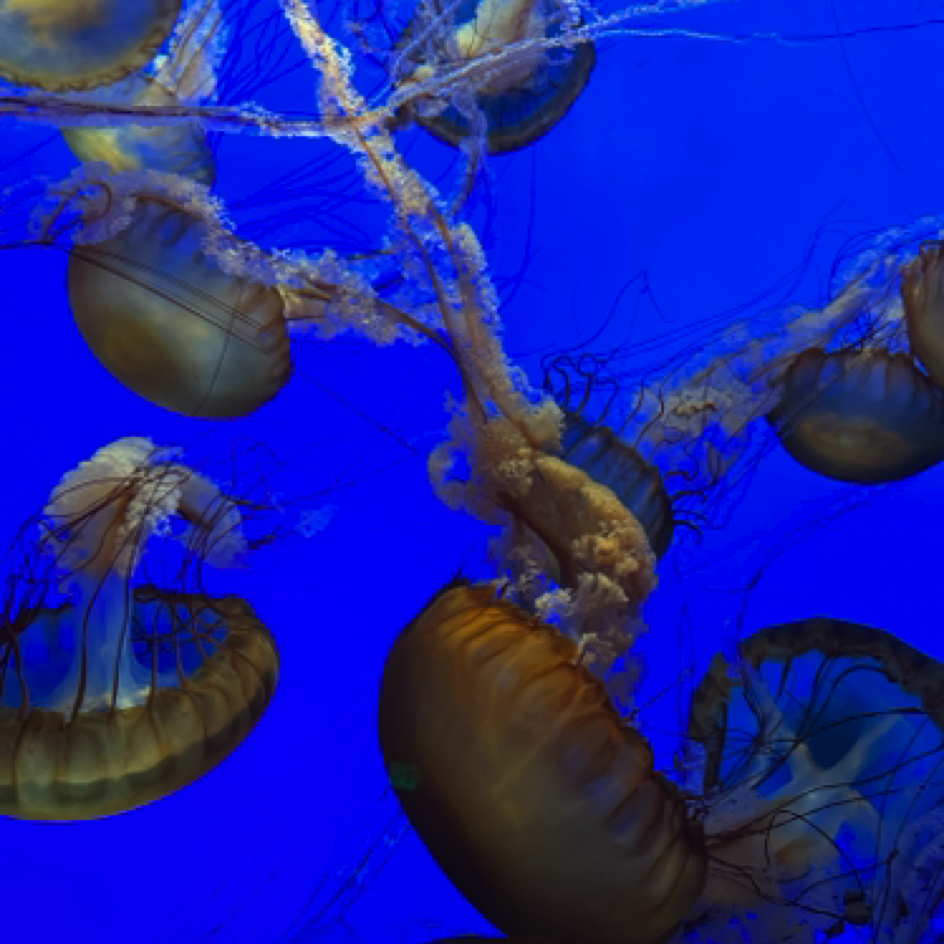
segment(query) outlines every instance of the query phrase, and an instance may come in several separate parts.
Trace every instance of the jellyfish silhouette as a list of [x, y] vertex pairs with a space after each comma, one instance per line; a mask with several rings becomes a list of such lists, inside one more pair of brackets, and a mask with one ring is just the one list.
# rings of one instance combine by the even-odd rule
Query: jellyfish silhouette
[[[490, 154], [501, 154], [527, 147], [551, 131], [575, 103], [588, 82], [595, 63], [595, 48], [589, 41], [555, 45], [540, 41], [560, 39], [571, 13], [564, 4], [546, 0], [468, 0], [459, 4], [448, 4], [436, 0], [422, 4], [400, 41], [394, 61], [395, 98], [401, 117], [408, 116], [444, 142], [456, 146], [482, 137]], [[503, 61], [495, 60], [499, 52], [505, 53]]]
[[745, 930], [757, 939], [812, 940], [815, 933], [837, 933], [844, 925], [867, 926], [874, 941], [917, 944], [944, 891], [944, 844], [940, 832], [944, 795], [944, 666], [881, 630], [833, 619], [819, 618], [770, 628], [744, 640], [733, 666], [719, 654], [694, 694], [689, 735], [703, 747], [704, 824], [709, 858], [708, 880], [702, 898], [687, 920], [696, 940], [739, 941]]
[[[119, 813], [160, 798], [200, 778], [234, 750], [258, 720], [272, 697], [278, 674], [278, 656], [272, 637], [245, 600], [132, 582], [150, 539], [156, 536], [177, 537], [196, 561], [213, 566], [233, 566], [247, 548], [236, 507], [208, 480], [173, 460], [175, 451], [157, 449], [147, 440], [130, 438], [111, 443], [65, 476], [51, 494], [23, 567], [8, 579], [9, 593], [0, 640], [0, 814], [31, 820], [83, 820]], [[49, 602], [57, 588], [72, 597], [55, 606]]]
[[455, 584], [442, 591], [396, 640], [384, 669], [379, 708], [379, 734], [385, 764], [408, 818], [438, 863], [462, 894], [491, 922], [506, 934], [544, 936], [558, 944], [652, 944], [663, 941], [679, 925], [702, 890], [707, 864], [704, 837], [675, 786], [654, 770], [649, 744], [617, 715], [602, 684], [581, 664], [575, 644], [485, 587]]
[[82, 0], [78, 2], [59, 2], [55, 0], [0, 0], [0, 76], [16, 84], [53, 91], [83, 90], [116, 82], [140, 68], [154, 56], [173, 28], [180, 12], [181, 0], [135, 0], [134, 4], [119, 0]]

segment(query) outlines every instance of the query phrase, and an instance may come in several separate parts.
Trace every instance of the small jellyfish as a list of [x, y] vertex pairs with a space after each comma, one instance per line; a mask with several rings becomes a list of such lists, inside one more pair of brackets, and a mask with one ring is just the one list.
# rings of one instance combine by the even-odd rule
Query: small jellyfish
[[[215, 0], [208, 0], [192, 7], [182, 19], [175, 32], [169, 53], [151, 68], [131, 76], [122, 82], [81, 98], [83, 102], [145, 106], [167, 106], [185, 103], [201, 104], [212, 99], [216, 88], [215, 64], [219, 56], [222, 17]], [[183, 176], [212, 186], [216, 178], [216, 163], [205, 132], [195, 121], [166, 125], [131, 124], [114, 127], [75, 126], [62, 128], [63, 136], [77, 158], [85, 162], [102, 162], [116, 172], [146, 169]]]
[[395, 61], [396, 101], [401, 101], [399, 118], [407, 115], [441, 140], [455, 147], [481, 136], [490, 154], [501, 154], [527, 147], [548, 133], [561, 121], [587, 85], [595, 63], [595, 48], [590, 41], [554, 44], [565, 31], [571, 11], [555, 0], [470, 0], [456, 5], [437, 1], [424, 3], [400, 41]]
[[780, 402], [766, 417], [776, 430], [781, 444], [792, 457], [812, 471], [837, 480], [862, 484], [892, 482], [913, 476], [944, 460], [944, 392], [916, 367], [912, 358], [903, 352], [868, 351], [828, 353], [820, 348], [810, 348], [796, 357], [783, 376]]
[[459, 583], [446, 587], [400, 635], [385, 663], [379, 706], [379, 735], [384, 761], [405, 813], [443, 871], [483, 915], [505, 934], [544, 936], [558, 944], [657, 944], [679, 925], [702, 890], [708, 864], [700, 825], [691, 819], [677, 788], [654, 769], [651, 751], [643, 737], [619, 717], [602, 685], [581, 663], [576, 646], [557, 631], [495, 595], [493, 588]]
[[694, 694], [689, 734], [703, 749], [704, 824], [709, 860], [707, 887], [687, 921], [697, 940], [741, 940], [738, 929], [750, 931], [753, 939], [813, 940], [814, 933], [837, 933], [845, 924], [870, 927], [873, 941], [917, 944], [944, 891], [944, 846], [939, 829], [944, 811], [944, 666], [884, 631], [835, 619], [819, 618], [769, 628], [744, 640], [734, 666], [719, 655]]
[[[239, 562], [247, 548], [237, 507], [207, 479], [173, 460], [176, 451], [157, 449], [146, 439], [129, 438], [110, 444], [61, 479], [39, 520], [39, 539], [29, 551], [26, 565], [12, 580], [0, 642], [0, 814], [31, 820], [82, 820], [117, 814], [158, 799], [204, 776], [241, 743], [266, 709], [278, 680], [278, 655], [273, 639], [247, 602], [234, 596], [215, 597], [133, 581], [151, 538], [175, 537], [202, 564], [227, 568]], [[56, 589], [68, 597], [56, 606], [49, 599]]]
[[182, 0], [0, 0], [0, 76], [15, 84], [52, 91], [84, 90], [116, 82], [142, 67], [154, 56], [173, 28], [181, 9]]

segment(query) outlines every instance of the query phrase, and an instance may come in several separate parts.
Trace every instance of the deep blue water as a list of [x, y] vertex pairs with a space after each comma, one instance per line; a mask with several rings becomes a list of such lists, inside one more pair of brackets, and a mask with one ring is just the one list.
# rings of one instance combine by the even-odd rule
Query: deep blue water
[[[8, 543], [64, 472], [116, 437], [138, 435], [185, 446], [196, 462], [254, 480], [259, 471], [284, 499], [289, 526], [306, 510], [326, 513], [328, 526], [310, 538], [291, 533], [212, 585], [246, 595], [279, 639], [283, 676], [274, 705], [244, 747], [201, 782], [147, 808], [107, 820], [76, 824], [1, 823], [5, 936], [10, 940], [120, 944], [311, 941], [326, 944], [419, 944], [443, 934], [489, 930], [401, 822], [389, 796], [376, 742], [374, 712], [384, 655], [400, 628], [457, 572], [485, 573], [486, 529], [438, 504], [426, 482], [425, 457], [442, 430], [444, 393], [459, 387], [446, 359], [430, 347], [377, 349], [356, 340], [300, 344], [296, 377], [280, 397], [250, 419], [216, 426], [167, 414], [126, 391], [97, 364], [72, 324], [64, 287], [65, 257], [59, 252], [11, 249], [0, 253], [4, 329], [0, 369], [7, 404], [0, 417], [3, 450], [0, 543]], [[590, 352], [623, 348], [642, 362], [666, 357], [691, 333], [708, 320], [749, 320], [770, 307], [824, 302], [831, 263], [848, 239], [942, 211], [944, 3], [919, 0], [780, 0], [765, 3], [727, 2], [646, 22], [690, 31], [688, 35], [607, 39], [587, 91], [564, 122], [534, 148], [492, 161], [487, 253], [503, 294], [506, 346], [539, 382], [541, 354], [586, 343]], [[939, 601], [943, 471], [939, 468], [895, 488], [871, 494], [825, 482], [777, 451], [762, 465], [723, 530], [668, 556], [648, 611], [648, 668], [642, 721], [672, 749], [683, 723], [686, 692], [711, 653], [743, 632], [820, 613], [870, 623], [944, 659]], [[303, 205], [308, 216], [293, 231], [264, 228], [266, 244], [371, 242], [383, 214], [361, 198], [348, 157], [307, 173], [301, 196], [282, 175], [308, 161], [337, 155], [328, 144], [248, 137], [221, 143], [219, 194], [231, 202], [270, 184], [261, 206], [232, 210], [239, 225]], [[3, 184], [33, 173], [65, 175], [74, 162], [50, 130], [3, 124], [0, 148]], [[305, 65], [252, 95], [274, 110], [311, 111], [312, 78]], [[449, 167], [451, 153], [416, 130], [401, 138], [412, 161], [436, 174]]]

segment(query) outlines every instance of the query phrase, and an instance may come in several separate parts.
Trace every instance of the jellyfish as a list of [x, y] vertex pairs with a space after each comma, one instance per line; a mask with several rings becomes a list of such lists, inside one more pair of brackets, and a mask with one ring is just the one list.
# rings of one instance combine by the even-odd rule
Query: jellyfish
[[871, 927], [872, 940], [911, 944], [920, 940], [944, 890], [944, 850], [940, 830], [944, 796], [944, 741], [941, 710], [944, 680], [942, 665], [887, 632], [842, 620], [817, 618], [769, 628], [745, 639], [733, 664], [719, 654], [694, 693], [689, 734], [702, 751], [701, 765], [709, 875], [701, 898], [686, 920], [693, 933], [714, 941], [740, 940], [742, 930], [767, 940], [776, 930], [778, 940], [812, 940], [815, 933], [837, 933], [844, 925]]
[[[147, 546], [155, 537], [176, 538], [201, 564], [232, 568], [248, 550], [238, 509], [209, 480], [178, 463], [175, 450], [155, 448], [149, 440], [129, 437], [110, 444], [63, 477], [52, 493], [38, 523], [39, 537], [27, 553], [27, 564], [7, 582], [11, 590], [0, 640], [0, 814], [30, 820], [83, 820], [116, 814], [150, 803], [199, 779], [242, 743], [270, 702], [278, 678], [278, 653], [271, 634], [245, 600], [134, 582]], [[54, 606], [49, 599], [57, 589], [66, 599]]]
[[838, 267], [833, 297], [822, 307], [789, 306], [720, 327], [716, 318], [695, 329], [696, 341], [661, 364], [620, 374], [605, 357], [573, 357], [566, 352], [549, 361], [545, 374], [564, 388], [554, 393], [563, 405], [605, 438], [612, 432], [623, 445], [620, 455], [636, 469], [640, 490], [652, 489], [654, 520], [661, 520], [668, 498], [674, 520], [696, 528], [722, 526], [762, 460], [779, 447], [815, 473], [845, 482], [871, 484], [895, 482], [926, 470], [944, 458], [944, 419], [942, 393], [910, 351], [900, 293], [918, 240], [941, 224], [933, 217], [881, 233]]
[[[474, 144], [481, 138], [489, 154], [503, 154], [527, 147], [547, 134], [563, 119], [587, 85], [595, 63], [595, 47], [589, 40], [568, 45], [543, 45], [537, 41], [557, 39], [572, 24], [573, 12], [555, 0], [475, 0], [451, 5], [435, 0], [423, 3], [398, 43], [392, 71], [398, 97], [405, 102], [398, 107], [398, 120], [412, 119], [439, 139], [454, 146]], [[440, 88], [450, 74], [462, 74], [465, 82], [450, 93]], [[495, 54], [518, 45], [521, 51], [503, 63], [495, 63]], [[423, 82], [435, 78], [439, 86], [434, 94], [424, 94]]]
[[944, 460], [944, 392], [919, 370], [912, 357], [901, 351], [851, 351], [828, 353], [820, 348], [810, 348], [796, 356], [783, 376], [780, 401], [767, 416], [785, 450], [805, 467], [836, 480], [862, 484], [891, 482], [911, 477]]
[[706, 840], [675, 785], [653, 769], [652, 753], [645, 739], [617, 715], [601, 682], [582, 665], [575, 643], [495, 593], [489, 586], [458, 583], [445, 588], [398, 637], [384, 667], [379, 707], [379, 734], [384, 761], [408, 818], [442, 869], [459, 890], [492, 923], [506, 934], [543, 936], [559, 944], [654, 944], [668, 939], [701, 893], [707, 870]]
[[[215, 0], [208, 0], [189, 9], [175, 31], [168, 54], [151, 68], [136, 73], [122, 82], [82, 97], [85, 102], [147, 106], [169, 106], [187, 103], [202, 104], [212, 99], [216, 88], [215, 66], [220, 55], [222, 17]], [[196, 123], [180, 123], [175, 125], [129, 125], [114, 127], [75, 126], [62, 128], [63, 136], [77, 158], [84, 162], [103, 162], [116, 172], [145, 169], [180, 175], [212, 186], [216, 178], [216, 163], [204, 130]]]
[[173, 28], [180, 13], [181, 0], [137, 0], [132, 4], [119, 0], [83, 0], [65, 3], [58, 0], [4, 0], [0, 5], [0, 76], [18, 85], [54, 91], [83, 90], [114, 83], [140, 68], [154, 56]]

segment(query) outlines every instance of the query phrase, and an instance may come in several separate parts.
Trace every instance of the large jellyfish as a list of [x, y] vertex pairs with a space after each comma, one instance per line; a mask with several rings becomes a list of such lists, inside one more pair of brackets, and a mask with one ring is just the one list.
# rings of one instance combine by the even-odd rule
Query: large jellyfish
[[[198, 779], [231, 753], [257, 722], [272, 697], [278, 674], [278, 654], [272, 637], [245, 600], [170, 589], [133, 581], [150, 540], [174, 535], [201, 563], [223, 567], [234, 566], [247, 549], [237, 508], [209, 480], [175, 461], [175, 451], [155, 448], [148, 440], [129, 438], [112, 443], [63, 477], [52, 493], [38, 523], [39, 534], [26, 556], [25, 568], [11, 577], [0, 649], [0, 814], [26, 819], [80, 820], [115, 814], [151, 802]], [[68, 597], [56, 606], [48, 599], [56, 587]]]
[[402, 634], [389, 655], [381, 691], [379, 725], [384, 760], [411, 822], [456, 887], [493, 923], [507, 934], [544, 935], [560, 944], [649, 944], [665, 940], [681, 922], [701, 892], [708, 866], [704, 837], [675, 786], [653, 769], [651, 752], [645, 740], [616, 714], [602, 685], [580, 662], [576, 645], [484, 587], [458, 585], [445, 589]]

